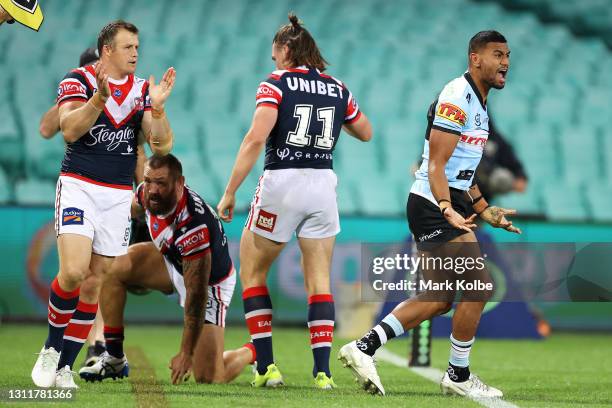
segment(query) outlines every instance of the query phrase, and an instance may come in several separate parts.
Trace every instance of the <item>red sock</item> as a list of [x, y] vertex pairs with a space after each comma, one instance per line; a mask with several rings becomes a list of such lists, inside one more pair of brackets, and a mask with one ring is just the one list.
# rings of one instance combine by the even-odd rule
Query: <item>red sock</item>
[[256, 351], [255, 347], [251, 342], [247, 342], [243, 347], [244, 347], [248, 348], [251, 352], [252, 357], [250, 362], [248, 363], [250, 364], [254, 364], [256, 360]]

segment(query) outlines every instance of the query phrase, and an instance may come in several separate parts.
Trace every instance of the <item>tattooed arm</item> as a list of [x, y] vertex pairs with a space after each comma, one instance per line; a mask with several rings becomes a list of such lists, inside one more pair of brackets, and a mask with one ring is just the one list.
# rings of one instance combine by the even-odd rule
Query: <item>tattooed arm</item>
[[186, 295], [184, 311], [184, 325], [180, 351], [170, 362], [172, 384], [177, 384], [188, 377], [191, 366], [192, 356], [202, 328], [205, 316], [205, 310], [207, 302], [208, 284], [211, 271], [211, 252], [207, 251], [205, 255], [196, 259], [183, 261], [183, 275], [186, 291]]
[[505, 216], [508, 215], [512, 215], [516, 214], [516, 210], [512, 209], [506, 209], [495, 206], [489, 206], [489, 205], [482, 195], [477, 185], [475, 184], [468, 190], [468, 194], [472, 202], [472, 208], [482, 219], [494, 227], [506, 229], [507, 231], [521, 234], [521, 230], [513, 225], [512, 221], [508, 221]]

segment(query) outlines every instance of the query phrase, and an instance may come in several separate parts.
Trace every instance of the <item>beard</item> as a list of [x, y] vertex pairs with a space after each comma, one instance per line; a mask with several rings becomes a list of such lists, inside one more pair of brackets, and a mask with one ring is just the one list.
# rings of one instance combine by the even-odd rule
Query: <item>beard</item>
[[152, 194], [147, 197], [147, 208], [152, 214], [157, 216], [162, 215], [169, 213], [176, 204], [173, 199], [175, 195], [175, 191], [173, 190], [166, 195], [167, 196], [162, 196], [158, 194]]

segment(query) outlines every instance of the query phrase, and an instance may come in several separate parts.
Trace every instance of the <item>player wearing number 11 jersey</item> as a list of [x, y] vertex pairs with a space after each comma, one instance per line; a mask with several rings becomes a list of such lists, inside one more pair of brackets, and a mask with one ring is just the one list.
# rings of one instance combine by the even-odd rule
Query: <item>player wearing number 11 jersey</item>
[[272, 47], [272, 56], [277, 68], [259, 87], [256, 98], [257, 105], [251, 127], [243, 141], [224, 195], [218, 206], [219, 216], [226, 221], [231, 221], [235, 202], [235, 192], [251, 170], [264, 146], [266, 150], [265, 167], [254, 196], [240, 243], [240, 271], [246, 320], [257, 355], [257, 372], [252, 386], [277, 386], [284, 382], [274, 363], [272, 348], [272, 305], [266, 284], [266, 276], [269, 268], [287, 242], [296, 234], [302, 254], [306, 290], [308, 294], [308, 324], [314, 361], [313, 374], [317, 388], [328, 389], [335, 387], [328, 367], [334, 326], [334, 305], [330, 287], [330, 264], [336, 234], [340, 231], [336, 195], [336, 176], [332, 169], [333, 152], [342, 128], [361, 141], [370, 141], [372, 134], [371, 126], [366, 116], [362, 114], [352, 94], [342, 82], [323, 73], [327, 65], [310, 34], [300, 23], [295, 15], [289, 14], [290, 23], [281, 27], [274, 37]]

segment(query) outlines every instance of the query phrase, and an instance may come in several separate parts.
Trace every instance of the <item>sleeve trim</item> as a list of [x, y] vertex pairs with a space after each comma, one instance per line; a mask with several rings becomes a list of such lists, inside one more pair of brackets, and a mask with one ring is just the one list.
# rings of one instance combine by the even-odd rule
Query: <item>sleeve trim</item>
[[360, 111], [358, 111], [356, 115], [356, 116], [351, 119], [347, 120], [345, 120], [345, 124], [351, 124], [355, 122], [362, 116], [362, 112]]
[[79, 97], [67, 97], [58, 102], [58, 107], [68, 102], [72, 102], [77, 101], [87, 103], [88, 99], [87, 98]]
[[273, 108], [277, 110], [278, 110], [278, 104], [273, 103], [269, 102], [261, 102], [257, 104], [258, 109], [260, 107], [268, 107]]
[[453, 129], [447, 128], [443, 126], [437, 125], [432, 125], [431, 128], [434, 129], [444, 132], [453, 134], [459, 136], [461, 135], [461, 132]]
[[211, 249], [212, 248], [208, 247], [204, 249], [203, 250], [196, 253], [185, 256], [182, 257], [183, 260], [189, 261], [201, 258], [211, 251]]

